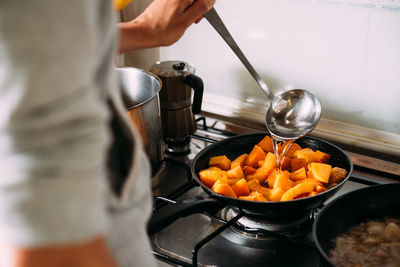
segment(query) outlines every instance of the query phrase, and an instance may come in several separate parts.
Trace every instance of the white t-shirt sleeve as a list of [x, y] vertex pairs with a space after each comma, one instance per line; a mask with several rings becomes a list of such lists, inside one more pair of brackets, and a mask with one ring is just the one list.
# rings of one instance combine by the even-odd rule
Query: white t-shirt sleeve
[[105, 178], [105, 157], [109, 142], [108, 122], [109, 118], [107, 107], [104, 101], [106, 88], [111, 85], [111, 80], [107, 77], [113, 68], [112, 63], [115, 35], [115, 19], [110, 0], [96, 1], [68, 0], [44, 0], [26, 1], [4, 0], [0, 2], [0, 242], [6, 242], [18, 245], [31, 246], [82, 241], [104, 232], [107, 224], [103, 194], [107, 182]]

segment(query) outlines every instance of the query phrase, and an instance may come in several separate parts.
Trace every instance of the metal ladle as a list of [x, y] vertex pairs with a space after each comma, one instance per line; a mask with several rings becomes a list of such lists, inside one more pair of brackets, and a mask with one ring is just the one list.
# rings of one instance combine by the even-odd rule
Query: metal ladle
[[266, 84], [252, 66], [234, 40], [222, 21], [214, 8], [213, 8], [204, 15], [207, 20], [221, 36], [241, 61], [271, 101], [266, 116], [266, 125], [268, 130], [271, 134], [279, 139], [284, 140], [296, 139], [305, 135], [314, 129], [318, 122], [321, 114], [321, 105], [319, 99], [311, 93], [302, 89], [296, 89], [288, 91], [276, 96], [274, 96]]

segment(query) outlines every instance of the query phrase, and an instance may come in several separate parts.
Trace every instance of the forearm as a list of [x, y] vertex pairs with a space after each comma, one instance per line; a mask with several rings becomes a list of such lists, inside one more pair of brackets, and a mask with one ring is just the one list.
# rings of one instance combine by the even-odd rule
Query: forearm
[[49, 246], [30, 248], [8, 245], [10, 244], [3, 244], [0, 248], [0, 260], [1, 258], [0, 266], [27, 267], [66, 267], [70, 266], [79, 267], [112, 267], [116, 266], [114, 261], [111, 256], [102, 237], [97, 237], [89, 241], [77, 244], [64, 245], [60, 246]]
[[147, 48], [151, 48], [155, 47], [160, 46], [159, 41], [158, 42], [155, 35], [153, 38], [151, 31], [147, 27], [140, 19], [136, 19], [128, 22], [124, 22], [118, 23], [119, 36], [119, 40], [118, 53], [123, 54], [141, 49]]

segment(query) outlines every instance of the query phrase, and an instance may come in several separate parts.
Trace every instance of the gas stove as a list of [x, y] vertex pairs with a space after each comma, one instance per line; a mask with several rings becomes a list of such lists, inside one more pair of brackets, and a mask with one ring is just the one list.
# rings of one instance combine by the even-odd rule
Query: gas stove
[[[313, 221], [321, 207], [293, 221], [282, 223], [271, 223], [263, 218], [249, 216], [238, 210], [223, 206], [216, 214], [198, 213], [181, 218], [150, 237], [154, 255], [160, 262], [160, 266], [216, 266], [220, 267], [255, 266], [325, 266], [313, 242], [311, 232]], [[177, 202], [194, 198], [207, 198], [208, 196], [191, 176], [190, 168], [192, 160], [202, 149], [213, 143], [226, 138], [240, 134], [262, 132], [260, 129], [239, 126], [206, 117], [198, 117], [197, 122], [197, 130], [190, 138], [190, 150], [186, 152], [174, 153], [166, 153], [164, 161], [160, 169], [152, 179], [152, 188], [154, 199], [154, 213], [158, 212], [166, 205], [172, 205]], [[396, 163], [378, 160], [349, 152], [355, 166], [351, 177], [335, 195], [324, 204], [341, 195], [356, 189], [376, 184], [395, 182], [400, 180], [400, 165]], [[366, 162], [368, 166], [376, 166], [383, 165], [390, 168], [392, 173], [386, 173], [379, 170], [370, 170], [364, 166], [357, 166], [358, 162]], [[373, 164], [367, 163], [372, 160]]]

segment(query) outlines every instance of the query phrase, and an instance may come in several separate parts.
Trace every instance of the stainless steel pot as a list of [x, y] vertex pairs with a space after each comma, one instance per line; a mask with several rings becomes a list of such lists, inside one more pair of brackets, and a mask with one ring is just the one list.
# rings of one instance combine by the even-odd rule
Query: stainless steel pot
[[117, 72], [124, 104], [132, 121], [136, 126], [139, 132], [147, 154], [151, 162], [153, 175], [159, 170], [163, 157], [163, 146], [161, 120], [159, 97], [158, 95], [161, 88], [161, 81], [157, 76], [139, 69], [131, 67], [125, 67], [121, 68], [117, 68]]

